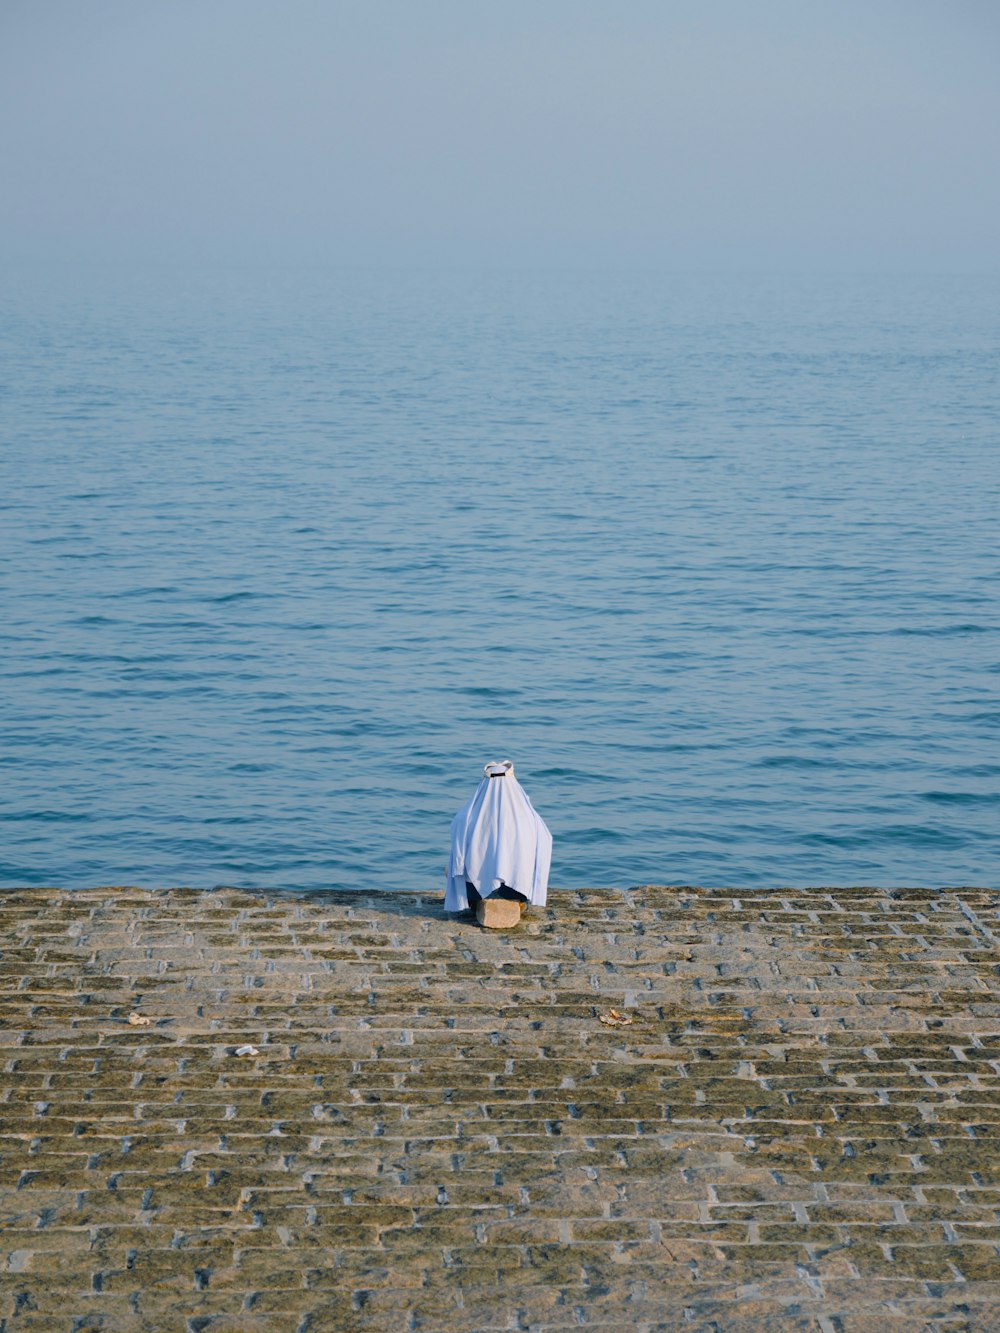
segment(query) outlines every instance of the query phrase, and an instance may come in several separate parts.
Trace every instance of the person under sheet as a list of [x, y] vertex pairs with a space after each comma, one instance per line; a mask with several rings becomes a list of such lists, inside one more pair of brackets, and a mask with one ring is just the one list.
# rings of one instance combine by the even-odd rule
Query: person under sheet
[[470, 801], [458, 812], [451, 824], [451, 852], [447, 875], [445, 911], [463, 911], [494, 894], [519, 897], [531, 905], [542, 906], [546, 901], [553, 837], [514, 775], [513, 763], [507, 760], [485, 765], [484, 775]]

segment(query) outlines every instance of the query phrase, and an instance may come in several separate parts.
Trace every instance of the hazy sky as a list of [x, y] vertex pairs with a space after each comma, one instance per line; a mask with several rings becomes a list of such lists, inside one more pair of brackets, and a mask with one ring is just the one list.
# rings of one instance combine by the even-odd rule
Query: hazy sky
[[336, 263], [583, 264], [715, 268], [999, 269], [1000, 261], [1000, 1], [973, 0], [0, 0], [0, 245], [7, 256], [330, 261]]

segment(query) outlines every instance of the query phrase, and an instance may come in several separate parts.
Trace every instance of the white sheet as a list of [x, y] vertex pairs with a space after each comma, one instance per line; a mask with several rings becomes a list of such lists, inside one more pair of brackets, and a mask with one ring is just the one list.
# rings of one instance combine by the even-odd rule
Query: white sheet
[[542, 906], [546, 900], [552, 848], [551, 834], [515, 777], [510, 761], [486, 765], [485, 774], [472, 798], [456, 815], [451, 826], [451, 852], [448, 870], [445, 910], [455, 911], [468, 909], [467, 880], [473, 884], [482, 897], [489, 897], [502, 883], [524, 895], [532, 905]]

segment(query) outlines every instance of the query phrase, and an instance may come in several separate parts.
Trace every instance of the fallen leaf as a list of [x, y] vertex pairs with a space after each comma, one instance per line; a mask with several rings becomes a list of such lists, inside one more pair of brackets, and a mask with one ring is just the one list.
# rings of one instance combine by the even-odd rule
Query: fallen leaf
[[145, 1027], [150, 1025], [152, 1021], [151, 1017], [141, 1015], [136, 1012], [131, 1012], [128, 1017], [128, 1021], [129, 1025], [139, 1027]]
[[602, 1024], [613, 1027], [629, 1025], [634, 1022], [634, 1018], [622, 1014], [614, 1008], [606, 1014], [599, 1015], [599, 1020]]

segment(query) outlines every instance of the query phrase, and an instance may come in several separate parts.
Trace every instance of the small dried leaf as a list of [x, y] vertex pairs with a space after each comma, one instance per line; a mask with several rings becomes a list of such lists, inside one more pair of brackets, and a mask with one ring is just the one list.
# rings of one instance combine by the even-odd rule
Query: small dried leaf
[[630, 1025], [635, 1021], [632, 1017], [623, 1015], [619, 1011], [612, 1009], [606, 1014], [599, 1015], [599, 1020], [603, 1025], [615, 1027]]
[[128, 1021], [129, 1025], [137, 1027], [144, 1027], [148, 1026], [153, 1022], [150, 1017], [141, 1015], [136, 1012], [131, 1012], [128, 1017]]

